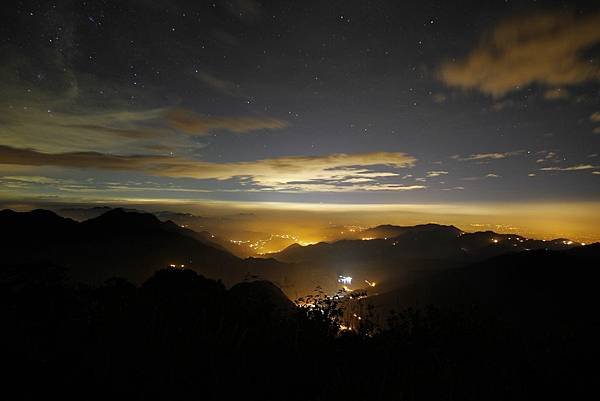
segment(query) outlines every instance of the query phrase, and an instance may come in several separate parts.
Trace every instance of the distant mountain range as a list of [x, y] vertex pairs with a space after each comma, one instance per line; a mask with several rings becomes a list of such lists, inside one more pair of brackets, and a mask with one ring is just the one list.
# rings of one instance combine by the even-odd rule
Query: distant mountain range
[[319, 261], [327, 259], [332, 260], [350, 255], [354, 258], [373, 260], [375, 258], [393, 259], [411, 257], [471, 261], [483, 259], [506, 253], [540, 249], [560, 250], [582, 245], [567, 239], [555, 239], [550, 241], [529, 239], [515, 234], [499, 234], [491, 231], [466, 233], [455, 227], [435, 224], [427, 224], [407, 227], [388, 225], [379, 226], [362, 231], [360, 239], [348, 240], [342, 240], [331, 243], [322, 242], [317, 244], [302, 246], [295, 244], [277, 253], [270, 255], [279, 260], [293, 262]]
[[[454, 270], [506, 254], [533, 253], [537, 250], [578, 252], [596, 254], [595, 248], [564, 239], [547, 241], [535, 240], [512, 234], [498, 234], [490, 231], [466, 233], [454, 226], [427, 224], [407, 227], [388, 225], [379, 226], [355, 233], [358, 239], [348, 239], [305, 246], [294, 244], [281, 251], [258, 258], [241, 258], [232, 254], [222, 243], [230, 243], [226, 238], [220, 240], [208, 231], [198, 232], [170, 220], [162, 221], [156, 215], [135, 210], [99, 207], [88, 209], [64, 209], [62, 212], [82, 221], [77, 221], [46, 210], [37, 210], [22, 213], [6, 210], [0, 211], [0, 225], [3, 230], [1, 265], [18, 265], [47, 262], [67, 268], [74, 280], [92, 283], [101, 282], [113, 276], [123, 277], [136, 283], [142, 282], [156, 270], [170, 265], [189, 268], [211, 278], [221, 279], [228, 286], [249, 279], [269, 280], [274, 283], [293, 299], [314, 291], [318, 287], [329, 294], [337, 291], [343, 285], [337, 281], [340, 276], [352, 277], [351, 283], [346, 283], [351, 290], [367, 289], [370, 295], [390, 293], [417, 283], [437, 272]], [[163, 219], [178, 214], [171, 212], [159, 212]]]
[[557, 239], [549, 241], [529, 239], [515, 234], [498, 234], [491, 231], [466, 233], [455, 227], [433, 224], [427, 224], [408, 227], [387, 225], [375, 227], [359, 233], [362, 239], [342, 240], [330, 243], [321, 243], [305, 246], [295, 244], [280, 252], [268, 255], [279, 261], [301, 264], [319, 272], [327, 270], [332, 274], [353, 277], [352, 288], [368, 287], [365, 281], [381, 283], [380, 291], [394, 288], [429, 271], [451, 269], [481, 261], [498, 255], [543, 249], [550, 250], [566, 250], [581, 245], [567, 239]]

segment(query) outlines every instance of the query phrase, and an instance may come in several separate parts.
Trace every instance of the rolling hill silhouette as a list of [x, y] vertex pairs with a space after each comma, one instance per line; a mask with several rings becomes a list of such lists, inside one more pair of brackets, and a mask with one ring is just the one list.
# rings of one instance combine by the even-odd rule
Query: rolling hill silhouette
[[584, 246], [560, 251], [544, 250], [526, 251], [501, 255], [459, 268], [428, 272], [417, 279], [398, 288], [357, 301], [352, 310], [356, 313], [363, 310], [368, 304], [379, 313], [380, 323], [384, 322], [386, 312], [427, 305], [458, 308], [475, 306], [484, 310], [486, 314], [495, 316], [521, 328], [535, 330], [536, 326], [552, 331], [573, 329], [582, 320], [600, 330], [600, 319], [594, 317], [600, 301], [597, 294], [597, 284], [600, 279], [600, 272], [597, 268], [600, 257], [600, 243]]

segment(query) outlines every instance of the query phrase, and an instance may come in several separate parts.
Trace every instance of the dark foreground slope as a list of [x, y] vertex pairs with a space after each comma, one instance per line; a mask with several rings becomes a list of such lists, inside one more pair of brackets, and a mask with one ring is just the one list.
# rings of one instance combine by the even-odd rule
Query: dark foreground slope
[[5, 376], [4, 392], [16, 391], [17, 399], [49, 398], [76, 399], [332, 400], [337, 399], [385, 400], [502, 400], [598, 398], [596, 361], [600, 357], [597, 290], [598, 246], [563, 252], [533, 252], [502, 257], [437, 276], [426, 283], [424, 297], [434, 305], [423, 304], [391, 314], [385, 327], [377, 329], [370, 323], [367, 309], [357, 327], [358, 333], [337, 334], [337, 305], [326, 300], [313, 308], [296, 308], [277, 287], [263, 281], [241, 283], [228, 290], [220, 283], [205, 278], [190, 270], [172, 269], [160, 271], [139, 286], [117, 278], [93, 288], [63, 281], [63, 270], [53, 265], [32, 265], [0, 270], [0, 310], [3, 321], [3, 363], [11, 368]]
[[420, 305], [459, 306], [478, 305], [499, 316], [509, 316], [511, 321], [519, 317], [519, 324], [535, 324], [538, 320], [551, 321], [559, 316], [555, 323], [567, 321], [575, 323], [580, 318], [586, 321], [600, 322], [600, 319], [592, 318], [595, 314], [594, 310], [600, 303], [600, 297], [597, 290], [600, 279], [600, 243], [561, 251], [537, 250], [499, 256], [460, 268], [432, 272], [420, 276], [418, 280], [393, 291], [370, 297], [361, 302], [375, 306], [380, 311], [399, 310]]

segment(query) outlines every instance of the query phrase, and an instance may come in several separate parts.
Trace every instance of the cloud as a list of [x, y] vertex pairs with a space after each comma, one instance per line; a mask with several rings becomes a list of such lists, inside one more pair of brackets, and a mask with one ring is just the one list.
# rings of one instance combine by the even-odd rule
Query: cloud
[[536, 163], [541, 163], [552, 162], [556, 163], [560, 161], [555, 158], [557, 156], [556, 152], [543, 150], [544, 151], [541, 151], [536, 153], [540, 155], [543, 156], [536, 160]]
[[242, 185], [249, 184], [266, 190], [315, 191], [327, 190], [348, 191], [363, 190], [367, 191], [380, 190], [400, 191], [426, 188], [422, 186], [408, 186], [380, 181], [396, 177], [397, 173], [378, 169], [377, 166], [384, 166], [388, 169], [412, 167], [416, 161], [414, 157], [398, 152], [380, 152], [345, 154], [334, 154], [319, 156], [290, 156], [244, 162], [217, 163], [176, 157], [153, 155], [117, 155], [94, 152], [79, 152], [45, 153], [34, 150], [0, 145], [0, 164], [36, 166], [53, 166], [67, 168], [133, 171], [154, 176], [219, 180], [240, 179]]
[[475, 161], [496, 160], [505, 159], [505, 158], [522, 154], [525, 151], [521, 150], [516, 151], [504, 152], [482, 153], [472, 154], [466, 157], [462, 157], [459, 155], [454, 155], [450, 158], [460, 161]]
[[589, 116], [591, 117], [589, 117], [592, 122], [600, 122], [600, 112], [594, 112], [594, 113]]
[[432, 95], [432, 99], [434, 102], [439, 104], [444, 103], [447, 101], [447, 97], [445, 94], [441, 93], [436, 93]]
[[569, 91], [564, 89], [558, 88], [553, 88], [555, 89], [550, 89], [545, 91], [543, 95], [544, 99], [549, 100], [555, 100], [566, 99], [570, 97], [570, 95]]
[[217, 77], [207, 72], [203, 71], [198, 71], [196, 74], [197, 78], [205, 85], [210, 88], [216, 91], [230, 96], [237, 97], [244, 97], [240, 89], [239, 85], [231, 81], [225, 80]]
[[190, 134], [203, 135], [215, 130], [225, 130], [237, 133], [244, 133], [257, 130], [268, 129], [280, 129], [287, 126], [286, 122], [278, 119], [263, 117], [204, 117], [182, 109], [176, 109], [168, 112], [166, 116], [168, 121], [171, 126], [179, 130]]
[[497, 97], [533, 84], [539, 84], [553, 87], [579, 84], [584, 82], [600, 80], [600, 67], [581, 58], [582, 52], [600, 42], [600, 13], [578, 17], [556, 13], [546, 14], [512, 18], [499, 23], [492, 32], [485, 35], [477, 47], [462, 60], [444, 63], [439, 70], [439, 78], [448, 85], [468, 89], [476, 89], [484, 93]]
[[264, 129], [278, 129], [287, 126], [286, 121], [265, 117], [239, 117], [235, 116], [201, 117], [187, 110], [181, 109], [161, 108], [127, 111], [116, 109], [99, 109], [95, 107], [86, 107], [72, 106], [58, 110], [49, 109], [40, 104], [33, 104], [27, 107], [6, 107], [3, 112], [0, 134], [0, 144], [20, 148], [34, 147], [43, 152], [94, 151], [108, 153], [117, 150], [121, 153], [135, 153], [142, 149], [156, 153], [164, 154], [172, 151], [202, 148], [204, 144], [190, 137], [205, 135], [214, 130], [221, 130], [240, 133]]
[[427, 187], [423, 185], [407, 185], [395, 184], [349, 185], [340, 185], [329, 183], [324, 183], [313, 182], [309, 183], [294, 183], [281, 185], [270, 187], [265, 187], [263, 191], [271, 191], [297, 193], [304, 192], [350, 192], [365, 191], [369, 192], [390, 191], [411, 191], [415, 190], [426, 189]]
[[172, 130], [160, 125], [164, 119], [164, 109], [151, 109], [136, 111], [122, 111], [118, 110], [100, 111], [94, 108], [77, 107], [73, 106], [66, 110], [59, 111], [42, 107], [41, 103], [25, 107], [4, 108], [0, 133], [0, 143], [10, 146], [19, 147], [30, 147], [34, 146], [38, 149], [50, 152], [60, 152], [72, 150], [87, 150], [110, 151], [116, 148], [122, 151], [133, 151], [139, 144], [159, 143], [168, 137], [169, 144], [173, 146], [180, 143], [187, 138], [175, 138]]
[[53, 185], [60, 184], [66, 182], [66, 180], [49, 177], [43, 176], [5, 176], [1, 177], [4, 180], [9, 180], [14, 181], [31, 184], [40, 184], [44, 185], [49, 184], [55, 184]]
[[542, 171], [577, 171], [593, 169], [599, 168], [599, 166], [595, 166], [588, 164], [579, 164], [577, 165], [565, 167], [546, 167], [539, 169]]
[[476, 176], [466, 177], [462, 178], [462, 180], [469, 181], [477, 181], [486, 179], [491, 178], [501, 178], [501, 176], [497, 174], [493, 173], [489, 173], [483, 176]]
[[437, 177], [442, 175], [446, 175], [449, 173], [446, 171], [429, 171], [426, 173], [426, 177], [430, 178], [435, 177]]
[[461, 186], [457, 186], [455, 187], [447, 188], [443, 188], [440, 190], [445, 191], [451, 191], [460, 190], [464, 190], [465, 188]]

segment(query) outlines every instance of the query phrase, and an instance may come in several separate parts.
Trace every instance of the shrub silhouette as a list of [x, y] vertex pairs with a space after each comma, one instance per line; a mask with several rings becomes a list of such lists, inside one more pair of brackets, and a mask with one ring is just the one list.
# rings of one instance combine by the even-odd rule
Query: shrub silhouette
[[190, 270], [168, 269], [158, 271], [139, 287], [117, 277], [93, 288], [66, 281], [59, 266], [39, 265], [2, 268], [1, 292], [5, 365], [11, 368], [5, 377], [6, 389], [25, 399], [59, 395], [64, 399], [124, 398], [135, 399], [173, 399], [324, 400], [333, 398], [415, 400], [491, 400], [580, 395], [593, 381], [593, 370], [586, 365], [597, 357], [597, 328], [594, 318], [566, 332], [550, 326], [535, 331], [512, 325], [480, 305], [472, 304], [408, 309], [391, 314], [385, 326], [376, 327], [366, 314], [354, 331], [339, 332], [348, 295], [330, 297], [320, 291], [301, 301], [314, 303], [315, 307], [295, 307], [271, 282], [247, 281], [227, 290], [222, 283], [208, 279]]

